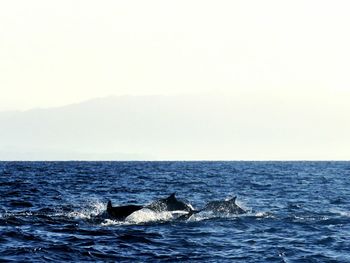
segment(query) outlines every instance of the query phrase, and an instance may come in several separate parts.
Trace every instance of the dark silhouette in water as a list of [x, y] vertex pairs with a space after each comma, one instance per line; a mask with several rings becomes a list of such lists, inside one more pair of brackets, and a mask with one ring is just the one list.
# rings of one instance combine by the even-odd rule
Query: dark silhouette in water
[[232, 198], [226, 201], [227, 200], [222, 201], [222, 200], [208, 202], [205, 206], [201, 211], [210, 211], [218, 213], [238, 214], [243, 214], [247, 212], [244, 210], [236, 204], [236, 199], [237, 197], [236, 196]]
[[184, 202], [179, 200], [175, 196], [175, 192], [166, 198], [160, 199], [153, 202], [149, 205], [145, 206], [137, 205], [129, 205], [113, 207], [111, 201], [108, 201], [107, 207], [107, 211], [108, 215], [114, 219], [119, 220], [124, 220], [128, 216], [134, 212], [139, 210], [143, 208], [147, 208], [156, 212], [171, 211], [184, 211], [188, 212], [188, 213], [177, 218], [181, 220], [187, 219], [194, 214], [199, 213], [203, 211], [208, 211], [216, 213], [235, 214], [243, 214], [247, 212], [236, 204], [236, 196], [228, 200], [220, 200], [208, 202], [203, 209], [195, 210], [189, 205]]
[[113, 207], [111, 202], [109, 199], [107, 206], [107, 213], [114, 219], [119, 220], [123, 220], [128, 216], [134, 212], [143, 208], [143, 206], [137, 205], [129, 205]]
[[146, 208], [150, 209], [156, 212], [169, 211], [187, 211], [189, 212], [194, 210], [187, 204], [183, 202], [178, 200], [175, 196], [175, 193], [174, 193], [169, 196], [169, 197], [162, 199], [157, 200], [150, 204], [151, 205], [146, 206]]
[[175, 192], [166, 198], [160, 199], [153, 202], [149, 205], [145, 206], [135, 205], [131, 205], [119, 206], [113, 207], [111, 202], [109, 199], [107, 206], [107, 212], [110, 217], [117, 220], [124, 220], [128, 216], [134, 212], [139, 210], [143, 208], [147, 208], [156, 212], [169, 211], [187, 211], [189, 212], [194, 210], [190, 206], [183, 202], [178, 200], [175, 196]]
[[228, 200], [223, 200], [211, 201], [206, 204], [203, 209], [189, 211], [189, 213], [181, 216], [181, 217], [177, 218], [181, 220], [186, 220], [194, 214], [196, 214], [202, 212], [211, 212], [220, 214], [224, 214], [237, 215], [246, 213], [247, 212], [236, 204], [236, 196]]

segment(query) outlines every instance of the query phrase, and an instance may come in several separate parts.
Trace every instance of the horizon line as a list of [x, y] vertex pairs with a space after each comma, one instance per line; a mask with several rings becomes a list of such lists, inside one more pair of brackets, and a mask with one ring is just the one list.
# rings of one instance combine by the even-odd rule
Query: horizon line
[[257, 160], [251, 159], [237, 159], [233, 160], [225, 159], [189, 159], [187, 160], [175, 159], [151, 160], [146, 160], [148, 159], [142, 160], [92, 160], [80, 159], [82, 160], [76, 159], [68, 159], [66, 160], [0, 160], [0, 162], [350, 162], [350, 159], [347, 160], [343, 159], [285, 159], [281, 160], [277, 159], [276, 160], [272, 159], [255, 159]]

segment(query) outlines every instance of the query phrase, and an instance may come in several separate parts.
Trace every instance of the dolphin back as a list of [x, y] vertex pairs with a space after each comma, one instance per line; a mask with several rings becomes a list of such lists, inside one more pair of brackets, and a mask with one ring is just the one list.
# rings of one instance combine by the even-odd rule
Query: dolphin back
[[208, 202], [202, 210], [203, 211], [210, 211], [218, 213], [233, 214], [242, 214], [247, 212], [236, 204], [236, 199], [237, 197], [236, 196], [232, 198], [226, 201], [227, 200], [220, 200]]
[[185, 202], [181, 201], [176, 198], [175, 193], [173, 193], [166, 198], [155, 201], [146, 207], [157, 212], [168, 211], [192, 211], [191, 207], [187, 204]]
[[107, 204], [107, 212], [110, 217], [117, 220], [123, 220], [128, 216], [134, 212], [143, 208], [143, 206], [137, 205], [127, 205], [114, 207], [112, 206], [112, 202], [109, 200]]

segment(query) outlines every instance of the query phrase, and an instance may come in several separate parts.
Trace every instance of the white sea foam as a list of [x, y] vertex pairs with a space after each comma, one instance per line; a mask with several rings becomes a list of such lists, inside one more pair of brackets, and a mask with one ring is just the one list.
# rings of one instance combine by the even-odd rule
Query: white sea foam
[[110, 226], [117, 225], [121, 225], [130, 224], [123, 221], [118, 221], [110, 219], [106, 219], [100, 224], [103, 226]]
[[127, 222], [139, 224], [140, 223], [152, 222], [163, 221], [168, 221], [173, 220], [183, 215], [189, 213], [185, 211], [170, 211], [156, 212], [147, 208], [143, 208], [143, 209], [136, 211], [130, 215], [125, 219]]
[[342, 216], [350, 217], [350, 211], [339, 211], [339, 214]]
[[90, 219], [104, 212], [106, 208], [106, 204], [97, 200], [91, 200], [93, 201], [89, 201], [87, 205], [84, 208], [67, 213], [66, 216], [71, 218], [78, 219]]
[[269, 212], [263, 211], [259, 211], [261, 212], [257, 212], [253, 215], [256, 217], [261, 218], [273, 218], [274, 216]]
[[332, 209], [331, 212], [334, 213], [341, 215], [339, 216], [350, 217], [350, 211], [346, 211], [338, 209]]
[[196, 222], [209, 219], [212, 218], [218, 217], [211, 211], [202, 211], [202, 212], [195, 214], [193, 214], [193, 215], [189, 217], [187, 221], [192, 222]]

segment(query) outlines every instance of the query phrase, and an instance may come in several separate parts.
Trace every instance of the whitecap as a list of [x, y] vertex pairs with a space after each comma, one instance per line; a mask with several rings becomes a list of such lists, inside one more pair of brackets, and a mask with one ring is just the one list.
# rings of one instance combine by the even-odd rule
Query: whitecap
[[65, 215], [68, 217], [76, 219], [90, 219], [102, 213], [106, 210], [106, 207], [104, 203], [99, 201], [93, 200], [88, 203], [87, 206], [81, 209], [69, 212]]
[[147, 208], [144, 208], [134, 212], [125, 219], [128, 222], [137, 224], [142, 223], [153, 222], [166, 221], [170, 221], [188, 213], [189, 212], [183, 211], [168, 211], [156, 212], [152, 210]]
[[126, 223], [122, 221], [118, 221], [110, 219], [105, 219], [101, 224], [102, 226], [106, 226], [121, 225], [125, 225]]

